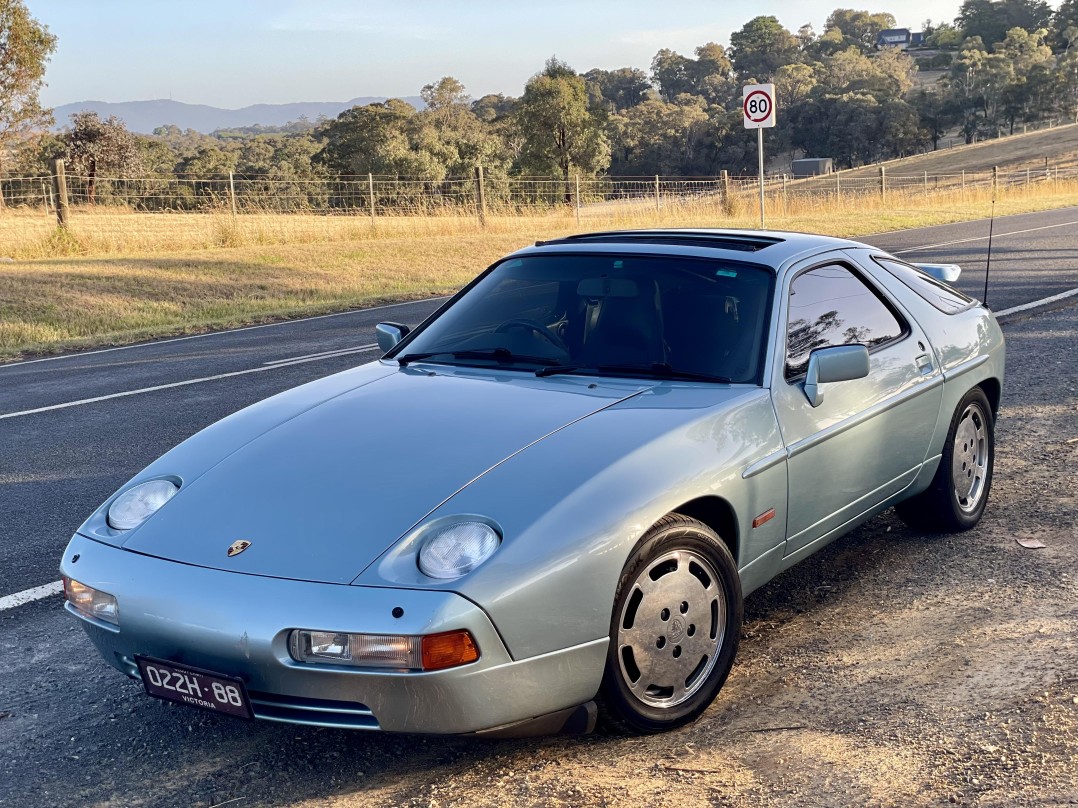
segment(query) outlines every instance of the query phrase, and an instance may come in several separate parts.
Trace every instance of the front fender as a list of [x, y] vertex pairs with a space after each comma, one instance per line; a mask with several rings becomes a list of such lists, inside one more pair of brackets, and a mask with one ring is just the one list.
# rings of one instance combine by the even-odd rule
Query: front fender
[[[515, 660], [529, 657], [608, 636], [615, 586], [632, 548], [653, 523], [680, 505], [703, 496], [720, 496], [730, 503], [737, 517], [740, 538], [739, 567], [784, 542], [786, 481], [783, 463], [746, 480], [741, 473], [754, 462], [783, 449], [776, 421], [766, 389], [663, 385], [580, 421], [528, 448], [446, 501], [430, 518], [469, 513], [485, 515], [500, 524], [505, 535], [499, 552], [477, 570], [449, 586], [487, 611]], [[369, 568], [355, 583], [363, 585], [401, 585], [387, 578], [393, 571], [388, 559]], [[750, 525], [754, 516], [774, 506], [780, 515], [755, 531]]]

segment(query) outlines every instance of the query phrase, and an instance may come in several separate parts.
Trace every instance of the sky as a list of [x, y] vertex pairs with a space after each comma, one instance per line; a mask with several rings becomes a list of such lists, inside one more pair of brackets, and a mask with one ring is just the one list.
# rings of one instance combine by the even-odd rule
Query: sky
[[[362, 96], [415, 96], [422, 86], [449, 74], [462, 82], [472, 98], [495, 92], [518, 97], [525, 83], [552, 54], [582, 72], [595, 67], [607, 69], [630, 66], [648, 70], [654, 53], [666, 47], [690, 56], [696, 46], [713, 40], [727, 46], [730, 33], [757, 15], [775, 15], [791, 32], [810, 22], [819, 34], [828, 15], [835, 7], [861, 7], [855, 0], [617, 0], [576, 0], [381, 0], [128, 0], [24, 0], [33, 15], [58, 36], [58, 46], [47, 72], [42, 101], [50, 107], [88, 99], [111, 102], [165, 98], [230, 108], [253, 104], [304, 101], [343, 101]], [[951, 21], [961, 0], [885, 0], [868, 6], [871, 11], [891, 11], [900, 26], [918, 30], [924, 20]]]

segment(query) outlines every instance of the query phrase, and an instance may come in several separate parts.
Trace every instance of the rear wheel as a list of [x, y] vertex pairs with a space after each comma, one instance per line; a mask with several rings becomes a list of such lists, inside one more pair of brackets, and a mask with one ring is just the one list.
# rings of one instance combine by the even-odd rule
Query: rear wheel
[[970, 529], [979, 522], [985, 509], [992, 481], [994, 461], [994, 425], [991, 407], [983, 391], [978, 387], [967, 392], [955, 410], [937, 471], [929, 488], [922, 493], [898, 504], [895, 510], [905, 522], [915, 528], [937, 532], [957, 532]]
[[742, 619], [742, 602], [739, 579], [732, 555], [720, 538], [703, 523], [675, 513], [662, 519], [645, 535], [629, 559], [619, 581], [614, 604], [606, 669], [598, 701], [605, 726], [618, 731], [640, 734], [659, 732], [681, 726], [695, 719], [711, 703], [727, 677], [736, 654]]

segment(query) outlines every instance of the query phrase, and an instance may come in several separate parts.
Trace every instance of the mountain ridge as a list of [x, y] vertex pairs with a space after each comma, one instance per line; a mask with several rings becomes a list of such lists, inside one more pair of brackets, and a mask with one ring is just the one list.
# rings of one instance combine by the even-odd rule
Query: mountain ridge
[[[201, 104], [192, 104], [166, 99], [157, 99], [142, 101], [108, 102], [88, 100], [57, 106], [54, 110], [56, 131], [70, 125], [70, 116], [77, 112], [92, 111], [104, 118], [113, 115], [122, 120], [131, 131], [149, 135], [158, 126], [175, 125], [182, 129], [191, 129], [208, 134], [216, 130], [258, 125], [281, 126], [305, 116], [313, 122], [320, 117], [333, 118], [351, 107], [386, 101], [388, 97], [372, 97], [362, 96], [340, 102], [296, 102], [280, 104], [255, 104], [236, 109], [230, 109]], [[401, 98], [418, 109], [423, 107], [423, 102], [417, 95]]]

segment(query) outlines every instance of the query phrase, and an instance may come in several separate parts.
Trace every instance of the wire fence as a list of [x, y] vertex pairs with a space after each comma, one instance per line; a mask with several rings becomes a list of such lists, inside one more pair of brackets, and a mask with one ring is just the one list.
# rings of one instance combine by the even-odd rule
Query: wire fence
[[[187, 212], [251, 214], [305, 214], [369, 216], [514, 215], [568, 207], [581, 211], [604, 211], [619, 206], [653, 206], [657, 210], [703, 203], [729, 207], [739, 200], [748, 201], [760, 193], [758, 177], [556, 177], [479, 176], [436, 181], [375, 175], [314, 179], [231, 176], [204, 177], [184, 176], [122, 178], [64, 174], [68, 204], [74, 212]], [[1078, 167], [1050, 167], [1020, 170], [947, 173], [892, 173], [884, 168], [851, 170], [804, 178], [781, 175], [766, 176], [764, 183], [765, 196], [769, 201], [842, 199], [893, 194], [917, 195], [1001, 187], [1007, 188], [1078, 180]], [[19, 208], [53, 216], [58, 204], [58, 184], [52, 176], [9, 178], [0, 181], [2, 208]]]

